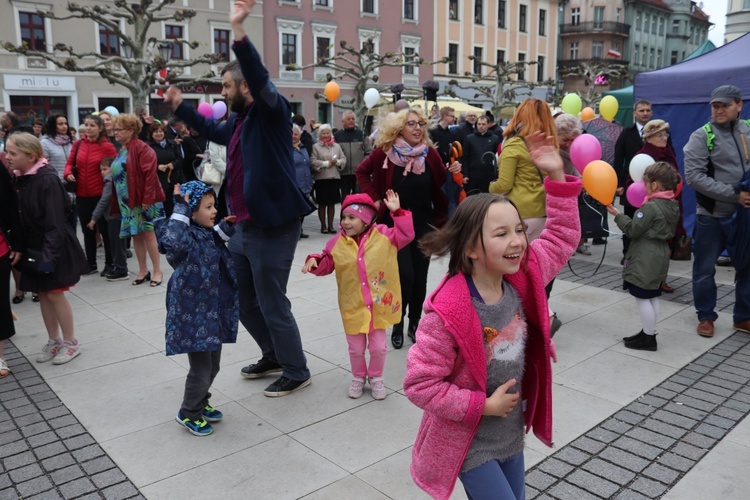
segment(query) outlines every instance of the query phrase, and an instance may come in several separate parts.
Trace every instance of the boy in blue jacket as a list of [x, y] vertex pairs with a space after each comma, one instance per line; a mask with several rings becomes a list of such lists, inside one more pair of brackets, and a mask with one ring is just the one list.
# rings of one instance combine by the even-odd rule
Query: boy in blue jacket
[[182, 405], [175, 419], [195, 436], [208, 436], [214, 431], [210, 423], [220, 421], [224, 415], [209, 404], [209, 389], [219, 371], [222, 344], [236, 342], [239, 318], [238, 301], [238, 289], [231, 256], [225, 244], [234, 232], [234, 216], [230, 216], [216, 224], [215, 194], [211, 186], [200, 181], [190, 181], [181, 186], [175, 184], [174, 197], [174, 210], [170, 218], [155, 221], [160, 253], [165, 254], [174, 271], [168, 283], [166, 329], [166, 355], [187, 353], [190, 369], [187, 377]]

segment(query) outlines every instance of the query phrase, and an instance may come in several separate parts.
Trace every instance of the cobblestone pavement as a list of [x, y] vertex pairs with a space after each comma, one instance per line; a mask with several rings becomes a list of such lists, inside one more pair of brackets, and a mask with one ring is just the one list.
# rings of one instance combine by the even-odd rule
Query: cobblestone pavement
[[112, 500], [144, 498], [134, 486], [54, 393], [28, 360], [13, 345], [11, 341], [5, 346], [5, 358], [13, 372], [0, 383], [0, 485], [0, 500], [35, 499], [103, 499]]

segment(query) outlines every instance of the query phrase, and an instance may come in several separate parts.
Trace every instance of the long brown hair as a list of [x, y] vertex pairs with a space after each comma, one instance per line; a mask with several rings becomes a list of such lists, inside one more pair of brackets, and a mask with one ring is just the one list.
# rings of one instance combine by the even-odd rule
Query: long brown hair
[[559, 147], [557, 140], [556, 127], [549, 106], [545, 101], [535, 98], [528, 98], [522, 102], [516, 111], [513, 117], [506, 127], [503, 136], [508, 137], [515, 136], [526, 137], [537, 131], [542, 131], [548, 137], [554, 137], [555, 143], [555, 147]]
[[[516, 205], [504, 195], [481, 193], [466, 198], [458, 207], [445, 226], [430, 232], [421, 239], [418, 244], [423, 253], [427, 256], [443, 256], [450, 253], [448, 272], [451, 277], [459, 273], [471, 274], [474, 265], [468, 255], [471, 248], [478, 241], [484, 251], [483, 226], [490, 206], [495, 203], [502, 203], [511, 205], [517, 212], [522, 225], [526, 226]], [[526, 252], [522, 263], [525, 265], [528, 253]]]

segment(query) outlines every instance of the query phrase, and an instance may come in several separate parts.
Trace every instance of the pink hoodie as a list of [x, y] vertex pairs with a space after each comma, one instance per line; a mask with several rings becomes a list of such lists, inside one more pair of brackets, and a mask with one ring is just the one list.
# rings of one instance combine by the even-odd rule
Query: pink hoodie
[[[420, 322], [417, 334], [418, 342], [409, 350], [404, 388], [407, 397], [416, 405], [425, 410], [413, 450], [411, 471], [416, 484], [435, 498], [449, 499], [462, 465], [480, 422], [486, 398], [487, 366], [480, 320], [473, 306], [464, 274], [446, 277], [424, 303], [425, 316]], [[565, 184], [545, 179], [547, 220], [545, 229], [539, 238], [530, 244], [527, 263], [517, 273], [504, 277], [519, 293], [527, 319], [528, 333], [521, 393], [525, 403], [526, 432], [533, 428], [535, 435], [548, 446], [552, 446], [552, 404], [551, 359], [553, 355], [549, 329], [549, 318], [545, 288], [575, 251], [580, 237], [580, 223], [577, 211], [577, 197], [581, 189], [581, 180], [567, 175]]]

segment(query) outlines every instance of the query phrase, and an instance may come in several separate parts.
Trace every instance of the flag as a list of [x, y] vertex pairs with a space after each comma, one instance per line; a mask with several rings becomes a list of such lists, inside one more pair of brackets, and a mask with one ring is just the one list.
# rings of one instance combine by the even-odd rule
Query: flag
[[[165, 80], [169, 71], [165, 68], [164, 68], [160, 70], [158, 74], [159, 78], [157, 79], [157, 83], [161, 85], [161, 80]], [[156, 92], [159, 97], [163, 97], [164, 93], [164, 90], [160, 89], [159, 88]], [[165, 82], [163, 83], [167, 83], [169, 82]]]
[[610, 57], [617, 59], [621, 59], [621, 54], [619, 51], [612, 49], [611, 49], [607, 52], [607, 56]]

